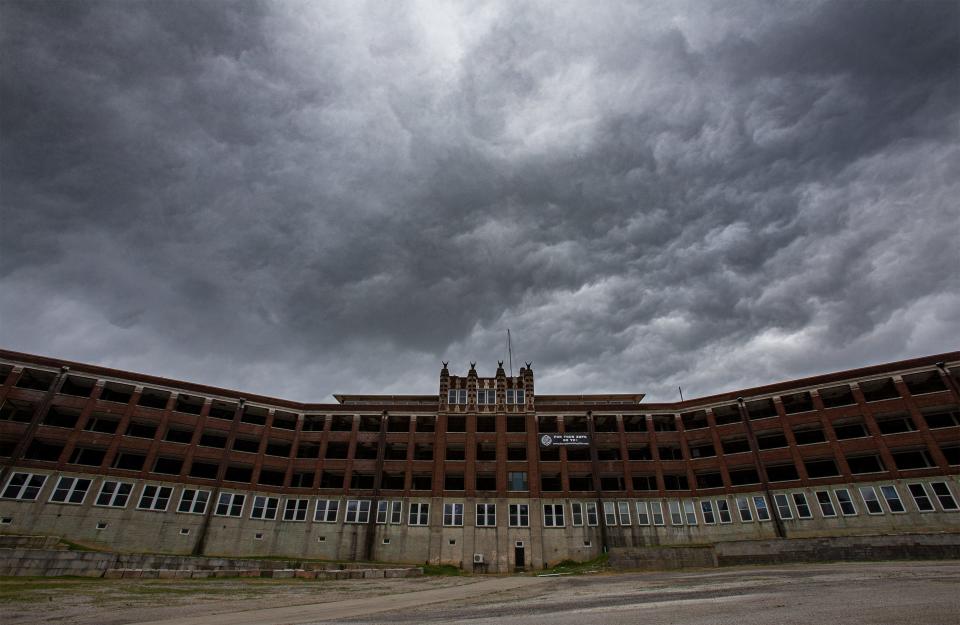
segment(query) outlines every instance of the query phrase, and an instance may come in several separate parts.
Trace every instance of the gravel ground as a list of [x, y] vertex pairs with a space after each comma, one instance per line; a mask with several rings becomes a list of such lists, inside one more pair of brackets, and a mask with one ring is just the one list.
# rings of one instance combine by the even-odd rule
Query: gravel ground
[[386, 580], [350, 580], [339, 582], [296, 580], [22, 580], [8, 578], [0, 582], [0, 624], [45, 623], [116, 625], [160, 620], [169, 625], [303, 623], [393, 623], [557, 625], [680, 624], [780, 625], [840, 622], [845, 624], [956, 625], [960, 620], [960, 561], [927, 562], [848, 563], [737, 568], [677, 573], [632, 573], [546, 578], [450, 577]]

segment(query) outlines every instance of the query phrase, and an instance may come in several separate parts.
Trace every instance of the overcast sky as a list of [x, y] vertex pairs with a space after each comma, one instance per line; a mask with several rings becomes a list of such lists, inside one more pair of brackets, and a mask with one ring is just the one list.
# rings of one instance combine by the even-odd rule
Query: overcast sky
[[325, 401], [330, 393], [435, 393], [442, 359], [462, 375], [475, 360], [481, 375], [492, 375], [512, 329], [515, 367], [532, 360], [539, 393], [645, 392], [650, 400], [674, 401], [681, 384], [686, 398], [960, 348], [960, 141], [960, 2], [882, 2], [462, 2], [56, 2], [0, 0], [0, 343], [2, 347], [298, 400]]

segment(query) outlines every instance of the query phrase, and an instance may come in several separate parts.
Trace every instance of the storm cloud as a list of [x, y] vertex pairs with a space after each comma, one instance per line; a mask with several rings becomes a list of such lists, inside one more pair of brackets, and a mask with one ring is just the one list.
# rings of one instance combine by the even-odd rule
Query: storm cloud
[[0, 345], [14, 349], [307, 401], [322, 401], [332, 392], [434, 393], [441, 358], [462, 374], [472, 359], [487, 376], [505, 354], [505, 329], [513, 331], [515, 360], [533, 360], [540, 392], [646, 392], [651, 400], [675, 400], [678, 384], [688, 397], [954, 349], [960, 332], [960, 143], [960, 4], [953, 2], [497, 2], [20, 2], [1, 0], [0, 24]]

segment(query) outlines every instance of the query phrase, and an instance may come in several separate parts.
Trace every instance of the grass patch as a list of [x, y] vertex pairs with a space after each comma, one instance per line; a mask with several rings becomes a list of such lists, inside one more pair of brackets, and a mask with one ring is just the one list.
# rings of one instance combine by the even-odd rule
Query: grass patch
[[549, 574], [581, 574], [590, 571], [605, 570], [608, 566], [609, 554], [605, 553], [596, 558], [586, 561], [581, 562], [570, 560], [564, 560], [542, 572]]
[[422, 566], [425, 576], [458, 576], [462, 575], [461, 569], [453, 565], [447, 564], [436, 565], [432, 564], [425, 564], [420, 566]]

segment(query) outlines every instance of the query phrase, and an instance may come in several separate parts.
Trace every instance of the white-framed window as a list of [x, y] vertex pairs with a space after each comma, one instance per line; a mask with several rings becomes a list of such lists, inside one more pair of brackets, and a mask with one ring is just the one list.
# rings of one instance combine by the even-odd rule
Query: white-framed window
[[32, 501], [36, 500], [47, 478], [46, 475], [16, 472], [11, 475], [0, 497], [7, 499], [13, 499], [27, 501]]
[[603, 502], [604, 519], [605, 525], [610, 526], [617, 526], [616, 508], [614, 502]]
[[452, 389], [448, 391], [448, 404], [467, 404], [467, 389]]
[[782, 493], [776, 493], [774, 496], [774, 500], [778, 515], [780, 519], [785, 520], [793, 519], [793, 515], [788, 496]]
[[543, 504], [543, 519], [545, 527], [565, 527], [564, 508], [562, 504]]
[[813, 515], [808, 503], [805, 493], [801, 492], [792, 493], [792, 498], [797, 511], [797, 515], [798, 519], [811, 519]]
[[523, 404], [525, 400], [524, 397], [524, 393], [525, 393], [523, 389], [508, 389], [506, 392], [506, 404]]
[[637, 523], [642, 526], [646, 526], [650, 525], [649, 507], [646, 501], [636, 501], [636, 507]]
[[571, 502], [571, 517], [573, 526], [582, 526], [584, 521], [583, 516], [583, 504], [580, 502]]
[[340, 499], [327, 500], [319, 498], [316, 502], [314, 520], [323, 523], [336, 523], [338, 516]]
[[216, 516], [222, 516], [241, 517], [243, 508], [245, 501], [245, 495], [233, 493], [220, 493], [215, 513]]
[[173, 487], [150, 485], [145, 485], [138, 503], [137, 509], [164, 512], [167, 508], [172, 495]]
[[756, 510], [757, 520], [760, 522], [769, 521], [771, 517], [767, 502], [764, 496], [753, 496], [753, 502]]
[[701, 512], [705, 524], [710, 525], [715, 524], [716, 522], [712, 501], [708, 500], [701, 500], [700, 503]]
[[94, 506], [125, 508], [133, 488], [133, 484], [124, 482], [114, 481], [105, 481], [102, 484]]
[[52, 503], [59, 503], [79, 505], [84, 500], [91, 483], [90, 479], [61, 476], [55, 488], [48, 501]]
[[651, 501], [650, 506], [651, 514], [654, 526], [665, 526], [664, 517], [662, 505], [662, 501]]
[[596, 502], [586, 502], [585, 506], [586, 510], [586, 520], [588, 526], [597, 526], [599, 522], [598, 510]]
[[478, 405], [494, 405], [496, 402], [496, 391], [493, 389], [478, 389], [477, 394], [477, 401]]
[[881, 485], [880, 488], [881, 494], [886, 502], [891, 513], [904, 513], [906, 510], [900, 498], [899, 493], [894, 485]]
[[908, 485], [908, 489], [914, 501], [918, 511], [925, 512], [934, 511], [935, 508], [923, 484], [921, 483], [912, 483]]
[[870, 515], [878, 515], [883, 514], [883, 510], [877, 494], [873, 486], [861, 486], [858, 490], [863, 501], [867, 512]]
[[389, 512], [389, 508], [390, 502], [386, 500], [381, 500], [377, 502], [377, 507], [375, 523], [380, 524], [386, 524], [388, 520]]
[[206, 507], [210, 495], [210, 491], [195, 489], [183, 489], [177, 511], [181, 513], [198, 514], [202, 514], [206, 511]]
[[622, 501], [617, 502], [618, 512], [618, 520], [621, 526], [631, 526], [630, 502]]
[[683, 517], [681, 511], [681, 503], [677, 500], [670, 500], [668, 503], [668, 507], [671, 521], [671, 525], [678, 526], [683, 525]]
[[496, 504], [490, 503], [481, 503], [476, 505], [476, 527], [496, 527]]
[[736, 497], [735, 499], [739, 517], [741, 522], [752, 522], [753, 520], [752, 512], [750, 507], [748, 497]]
[[941, 507], [945, 511], [955, 511], [959, 508], [956, 500], [950, 490], [946, 482], [932, 482], [930, 485]]
[[282, 521], [302, 522], [306, 521], [309, 499], [285, 499]]
[[529, 527], [529, 508], [528, 504], [509, 504], [509, 525], [512, 527]]
[[463, 503], [444, 503], [443, 514], [443, 526], [463, 526], [463, 514], [464, 512]]
[[858, 514], [854, 503], [848, 489], [844, 488], [840, 488], [838, 489], [834, 489], [834, 494], [838, 503], [840, 511], [843, 516], [854, 516]]
[[429, 503], [419, 502], [409, 503], [408, 520], [408, 525], [415, 526], [424, 526], [428, 525], [429, 519]]
[[728, 524], [732, 523], [732, 517], [728, 501], [725, 499], [715, 499], [719, 521], [722, 524]]
[[369, 522], [371, 506], [370, 500], [347, 500], [345, 510], [345, 516], [344, 523], [352, 523], [363, 524]]
[[390, 524], [402, 524], [402, 500], [396, 500], [391, 502], [391, 509]]
[[836, 517], [836, 512], [833, 503], [828, 491], [824, 490], [814, 492], [816, 497], [823, 517]]
[[251, 512], [251, 519], [268, 520], [275, 520], [277, 516], [277, 512], [279, 507], [279, 498], [275, 497], [261, 496], [255, 496]]
[[683, 503], [684, 514], [687, 525], [695, 526], [698, 525], [698, 521], [696, 513], [695, 502], [691, 500], [684, 500]]

